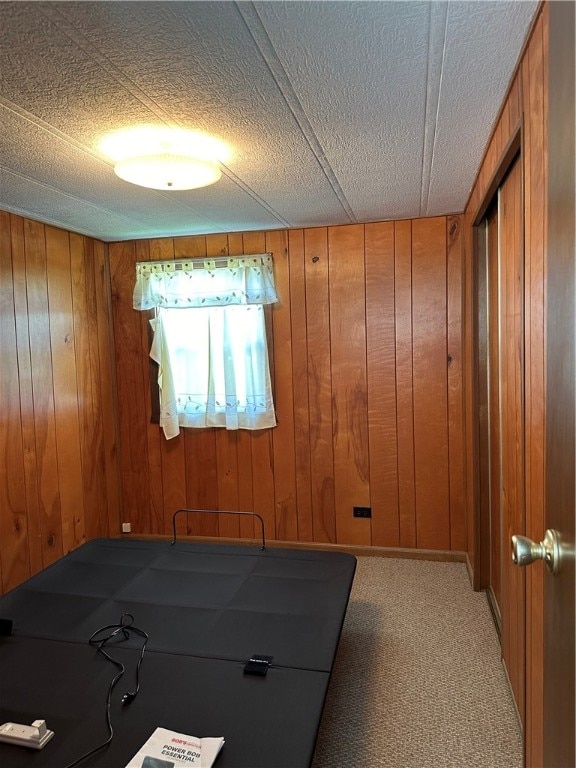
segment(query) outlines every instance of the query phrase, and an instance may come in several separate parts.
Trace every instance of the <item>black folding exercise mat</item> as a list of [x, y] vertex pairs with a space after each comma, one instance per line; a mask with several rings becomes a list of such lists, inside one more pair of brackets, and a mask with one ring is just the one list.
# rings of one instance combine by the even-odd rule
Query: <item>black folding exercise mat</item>
[[[111, 682], [123, 664], [124, 673], [111, 693], [109, 715], [114, 734], [110, 744], [79, 764], [94, 768], [124, 768], [157, 726], [198, 737], [222, 736], [226, 743], [217, 759], [216, 768], [304, 768], [311, 763], [322, 710], [354, 576], [356, 558], [344, 553], [293, 550], [130, 539], [97, 539], [86, 544], [0, 598], [0, 619], [12, 620], [12, 635], [0, 637], [0, 722], [28, 724], [42, 718], [55, 735], [40, 751], [0, 742], [0, 765], [16, 768], [62, 768], [108, 739], [107, 702]], [[98, 652], [98, 641], [107, 634], [117, 633], [105, 647], [115, 664]]]

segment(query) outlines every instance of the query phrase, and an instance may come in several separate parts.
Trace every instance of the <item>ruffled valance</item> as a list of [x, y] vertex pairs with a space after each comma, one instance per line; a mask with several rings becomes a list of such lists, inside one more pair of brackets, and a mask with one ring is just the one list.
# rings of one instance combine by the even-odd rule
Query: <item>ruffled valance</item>
[[188, 308], [248, 304], [271, 304], [278, 301], [273, 274], [273, 259], [271, 254], [257, 254], [230, 258], [202, 259], [139, 262], [136, 266], [136, 282], [133, 295], [133, 308], [139, 310], [148, 310], [155, 307], [172, 308]]

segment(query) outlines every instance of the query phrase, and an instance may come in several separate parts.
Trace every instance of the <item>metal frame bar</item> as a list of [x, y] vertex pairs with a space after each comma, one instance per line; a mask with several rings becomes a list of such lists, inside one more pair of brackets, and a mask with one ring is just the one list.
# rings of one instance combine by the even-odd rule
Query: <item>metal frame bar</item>
[[220, 510], [198, 509], [193, 509], [181, 508], [174, 512], [172, 519], [173, 537], [170, 545], [174, 545], [176, 542], [176, 518], [178, 514], [182, 512], [187, 513], [198, 513], [202, 514], [206, 513], [213, 514], [226, 514], [247, 516], [246, 515], [258, 518], [260, 522], [262, 543], [260, 548], [263, 552], [266, 546], [265, 537], [265, 528], [263, 518], [258, 513], [239, 511]]

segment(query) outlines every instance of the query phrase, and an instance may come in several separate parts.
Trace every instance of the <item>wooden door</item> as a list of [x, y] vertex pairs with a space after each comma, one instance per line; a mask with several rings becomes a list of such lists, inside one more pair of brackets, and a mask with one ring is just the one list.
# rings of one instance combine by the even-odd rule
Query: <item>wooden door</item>
[[502, 600], [501, 580], [502, 536], [502, 523], [500, 461], [501, 450], [500, 419], [500, 309], [499, 282], [501, 263], [499, 249], [499, 197], [497, 193], [491, 204], [479, 229], [478, 257], [479, 261], [477, 278], [479, 299], [478, 305], [478, 380], [480, 505], [483, 536], [486, 546], [482, 566], [482, 586], [487, 590], [487, 594], [499, 635], [501, 634]]
[[525, 686], [525, 575], [522, 569], [515, 568], [511, 561], [509, 545], [512, 534], [525, 531], [524, 459], [524, 268], [521, 161], [517, 159], [499, 189], [499, 308], [500, 314], [499, 343], [500, 487], [501, 525], [502, 536], [500, 553], [502, 618], [502, 655], [521, 720], [524, 724]]
[[[555, 577], [546, 571], [544, 577], [544, 686], [544, 766], [552, 768], [572, 768], [576, 763], [575, 726], [576, 696], [575, 673], [575, 424], [575, 336], [576, 322], [575, 299], [575, 128], [574, 92], [575, 16], [574, 3], [551, 3], [550, 14], [549, 108], [548, 133], [548, 193], [546, 327], [546, 495], [545, 526], [558, 531], [564, 552], [560, 572]], [[528, 674], [541, 675], [541, 670], [527, 669]], [[528, 632], [539, 628], [526, 627]]]
[[575, 364], [574, 348], [576, 316], [574, 309], [574, 234], [572, 229], [572, 249], [558, 247], [549, 253], [548, 298], [546, 437], [546, 528], [556, 530], [560, 536], [562, 559], [559, 573], [555, 575], [546, 572], [544, 578], [544, 744], [545, 766], [552, 768], [572, 768], [576, 765], [575, 720], [576, 705], [575, 696], [575, 492], [574, 483], [575, 461], [575, 395], [574, 386]]
[[482, 587], [487, 589], [496, 624], [501, 637], [502, 655], [522, 722], [524, 721], [525, 685], [525, 580], [523, 571], [512, 567], [509, 552], [510, 535], [524, 530], [524, 270], [521, 160], [519, 155], [506, 173], [479, 229], [481, 241], [478, 281], [479, 298], [478, 337], [480, 446], [480, 499], [486, 549], [482, 558]]

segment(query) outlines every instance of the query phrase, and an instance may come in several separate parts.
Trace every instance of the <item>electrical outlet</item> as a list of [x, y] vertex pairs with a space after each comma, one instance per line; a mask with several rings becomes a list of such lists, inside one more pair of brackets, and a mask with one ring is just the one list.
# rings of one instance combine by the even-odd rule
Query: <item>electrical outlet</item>
[[131, 533], [131, 523], [127, 522], [123, 522], [122, 525], [122, 532], [125, 533]]
[[371, 518], [371, 507], [359, 506], [353, 506], [353, 516], [357, 518]]

